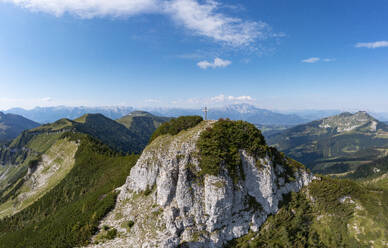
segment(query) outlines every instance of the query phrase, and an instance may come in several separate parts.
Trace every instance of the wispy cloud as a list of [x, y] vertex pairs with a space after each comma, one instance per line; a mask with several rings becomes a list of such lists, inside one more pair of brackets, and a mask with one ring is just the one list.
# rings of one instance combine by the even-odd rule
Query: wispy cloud
[[66, 13], [76, 15], [82, 18], [89, 18], [110, 16], [115, 17], [131, 16], [142, 13], [158, 12], [160, 1], [158, 0], [111, 0], [107, 1], [105, 0], [0, 0], [4, 2], [10, 2], [27, 9], [48, 13], [59, 17]]
[[360, 42], [355, 45], [356, 48], [367, 48], [372, 49], [384, 47], [388, 47], [388, 41], [377, 41], [375, 42], [368, 42], [364, 43]]
[[201, 61], [197, 63], [198, 67], [200, 67], [202, 69], [212, 68], [225, 67], [229, 66], [232, 62], [228, 60], [224, 60], [220, 58], [215, 58], [213, 62], [206, 61]]
[[326, 62], [333, 62], [337, 60], [334, 58], [324, 58], [322, 59], [318, 57], [310, 57], [312, 58], [305, 59], [300, 62], [305, 63], [316, 63], [321, 61]]
[[312, 57], [307, 59], [302, 60], [303, 63], [315, 63], [321, 60], [319, 59], [321, 58], [316, 57]]
[[36, 106], [49, 106], [56, 102], [51, 97], [35, 98], [18, 98], [0, 97], [0, 110], [5, 110], [11, 108], [18, 107], [22, 107], [28, 109], [29, 109]]
[[210, 98], [210, 102], [215, 102], [215, 103], [231, 101], [247, 102], [251, 102], [256, 100], [250, 96], [226, 96], [223, 94], [219, 94], [221, 95], [215, 96]]
[[270, 28], [268, 24], [258, 21], [252, 21], [246, 20], [221, 13], [225, 5], [215, 0], [208, 0], [204, 1], [194, 0], [95, 0], [0, 0], [0, 2], [9, 2], [32, 11], [38, 11], [52, 14], [59, 17], [66, 13], [78, 16], [82, 18], [109, 17], [128, 17], [141, 14], [154, 13], [170, 16], [178, 25], [190, 30], [190, 34], [206, 37], [216, 42], [222, 43], [234, 47], [238, 47], [249, 46], [261, 39], [269, 37]]
[[41, 98], [40, 101], [45, 102], [51, 102], [53, 99], [50, 97], [43, 97], [45, 98]]
[[196, 0], [175, 0], [170, 2], [166, 2], [166, 9], [167, 13], [170, 13], [174, 20], [188, 29], [193, 31], [194, 34], [208, 37], [218, 42], [222, 42], [232, 46], [246, 46], [252, 43], [259, 38], [265, 38], [269, 27], [266, 23], [262, 22], [246, 21], [239, 18], [228, 16], [216, 11], [219, 9], [220, 3], [213, 0], [208, 0], [201, 4]]

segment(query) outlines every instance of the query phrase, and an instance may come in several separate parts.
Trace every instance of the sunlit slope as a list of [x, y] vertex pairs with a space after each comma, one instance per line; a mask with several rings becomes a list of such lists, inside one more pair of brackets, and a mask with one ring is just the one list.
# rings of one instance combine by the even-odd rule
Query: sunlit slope
[[74, 165], [75, 162], [74, 157], [79, 145], [75, 142], [68, 139], [59, 139], [44, 153], [39, 158], [30, 163], [26, 174], [18, 179], [16, 183], [12, 184], [0, 195], [1, 199], [0, 204], [0, 218], [14, 214], [29, 206], [61, 182], [61, 181], [70, 171]]
[[[0, 220], [0, 247], [72, 247], [87, 243], [89, 239], [96, 229], [100, 219], [114, 206], [116, 194], [113, 190], [122, 185], [131, 168], [135, 163], [137, 159], [136, 155], [123, 156], [111, 149], [106, 145], [88, 135], [70, 132], [66, 132], [56, 143], [42, 155], [42, 160], [36, 164], [36, 168], [30, 176], [28, 172], [20, 179], [25, 181], [5, 203], [14, 203], [21, 199], [27, 201], [27, 205], [22, 202], [18, 210], [13, 205], [8, 209], [8, 213], [18, 212], [10, 217], [6, 217]], [[17, 188], [18, 181], [12, 186]], [[1, 201], [5, 198], [1, 197]]]

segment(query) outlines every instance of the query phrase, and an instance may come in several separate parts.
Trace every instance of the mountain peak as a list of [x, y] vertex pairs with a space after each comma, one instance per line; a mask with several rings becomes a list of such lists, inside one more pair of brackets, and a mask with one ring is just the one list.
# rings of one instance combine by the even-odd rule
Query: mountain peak
[[225, 108], [225, 109], [231, 111], [229, 110], [240, 112], [238, 113], [243, 113], [243, 114], [252, 112], [253, 111], [258, 109], [253, 105], [246, 103], [241, 103], [239, 104], [235, 104], [227, 105]]
[[341, 114], [325, 118], [321, 120], [320, 128], [330, 128], [335, 129], [338, 133], [350, 131], [354, 130], [358, 128], [367, 124], [371, 126], [369, 131], [376, 131], [376, 127], [379, 122], [365, 111], [359, 111], [353, 114], [348, 112], [341, 113]]
[[[108, 240], [103, 243], [103, 247], [117, 247], [118, 240], [124, 246], [141, 243], [148, 243], [152, 247], [222, 247], [230, 240], [246, 235], [249, 230], [258, 230], [268, 216], [276, 213], [285, 194], [298, 191], [312, 181], [313, 177], [294, 161], [293, 164], [274, 149], [267, 149], [267, 156], [259, 151], [260, 144], [264, 145], [264, 141], [256, 128], [252, 124], [222, 120], [224, 121], [204, 121], [191, 128], [173, 135], [161, 135], [147, 146], [136, 164], [131, 170], [126, 182], [119, 190], [118, 200], [112, 212], [101, 222], [101, 226], [108, 224], [119, 231], [125, 231], [125, 221], [132, 220], [134, 233], [122, 232], [124, 234], [114, 241]], [[230, 154], [213, 156], [214, 153], [224, 154], [209, 148], [208, 143], [218, 142], [220, 135], [225, 139], [224, 146], [229, 147]], [[242, 137], [239, 142], [228, 135], [228, 131]], [[232, 154], [239, 155], [241, 162], [227, 158]], [[199, 152], [199, 159], [191, 159]], [[121, 220], [114, 217], [122, 216]]]
[[354, 114], [352, 115], [356, 117], [354, 118], [364, 118], [370, 120], [375, 120], [375, 118], [371, 116], [368, 112], [364, 111], [359, 111]]

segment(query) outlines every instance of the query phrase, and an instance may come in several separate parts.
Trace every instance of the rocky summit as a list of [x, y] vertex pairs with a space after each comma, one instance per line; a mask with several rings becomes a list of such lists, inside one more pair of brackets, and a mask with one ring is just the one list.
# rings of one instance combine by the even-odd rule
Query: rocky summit
[[365, 111], [359, 111], [358, 113], [352, 114], [348, 112], [322, 119], [319, 127], [327, 129], [334, 129], [338, 133], [346, 132], [354, 130], [358, 128], [363, 127], [372, 132], [376, 132], [377, 130], [378, 121], [371, 116]]
[[[284, 157], [274, 149], [264, 146], [264, 152], [253, 155], [252, 150], [246, 149], [239, 149], [240, 164], [237, 181], [231, 173], [226, 160], [220, 163], [217, 173], [206, 173], [205, 169], [201, 167], [201, 153], [198, 144], [204, 132], [212, 132], [218, 122], [212, 121], [204, 121], [193, 128], [181, 132], [176, 135], [163, 135], [158, 137], [149, 145], [145, 149], [136, 164], [131, 170], [125, 184], [116, 190], [119, 192], [115, 207], [101, 222], [98, 233], [94, 236], [90, 247], [221, 247], [231, 240], [246, 235], [250, 231], [258, 231], [268, 216], [277, 213], [285, 194], [292, 192], [297, 192], [315, 178], [296, 162]], [[113, 229], [115, 231], [113, 239], [105, 238]], [[229, 121], [233, 127], [235, 122]]]

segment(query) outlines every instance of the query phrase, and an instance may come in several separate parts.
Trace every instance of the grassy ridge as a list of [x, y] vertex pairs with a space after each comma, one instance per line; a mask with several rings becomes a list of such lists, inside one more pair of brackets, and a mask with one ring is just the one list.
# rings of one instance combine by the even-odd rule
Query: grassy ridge
[[75, 157], [76, 161], [72, 170], [58, 185], [28, 208], [11, 217], [0, 220], [0, 246], [5, 248], [14, 247], [73, 247], [79, 245], [86, 244], [97, 229], [99, 220], [114, 206], [116, 194], [113, 190], [123, 184], [132, 166], [136, 163], [138, 156], [134, 155], [126, 156], [121, 156], [102, 143], [86, 135], [66, 132], [65, 136], [81, 143]]
[[149, 142], [150, 143], [154, 140], [159, 136], [167, 134], [174, 135], [175, 135], [184, 130], [186, 130], [195, 126], [200, 123], [203, 119], [202, 117], [198, 116], [181, 116], [183, 117], [176, 118], [162, 124], [158, 127], [152, 135]]

